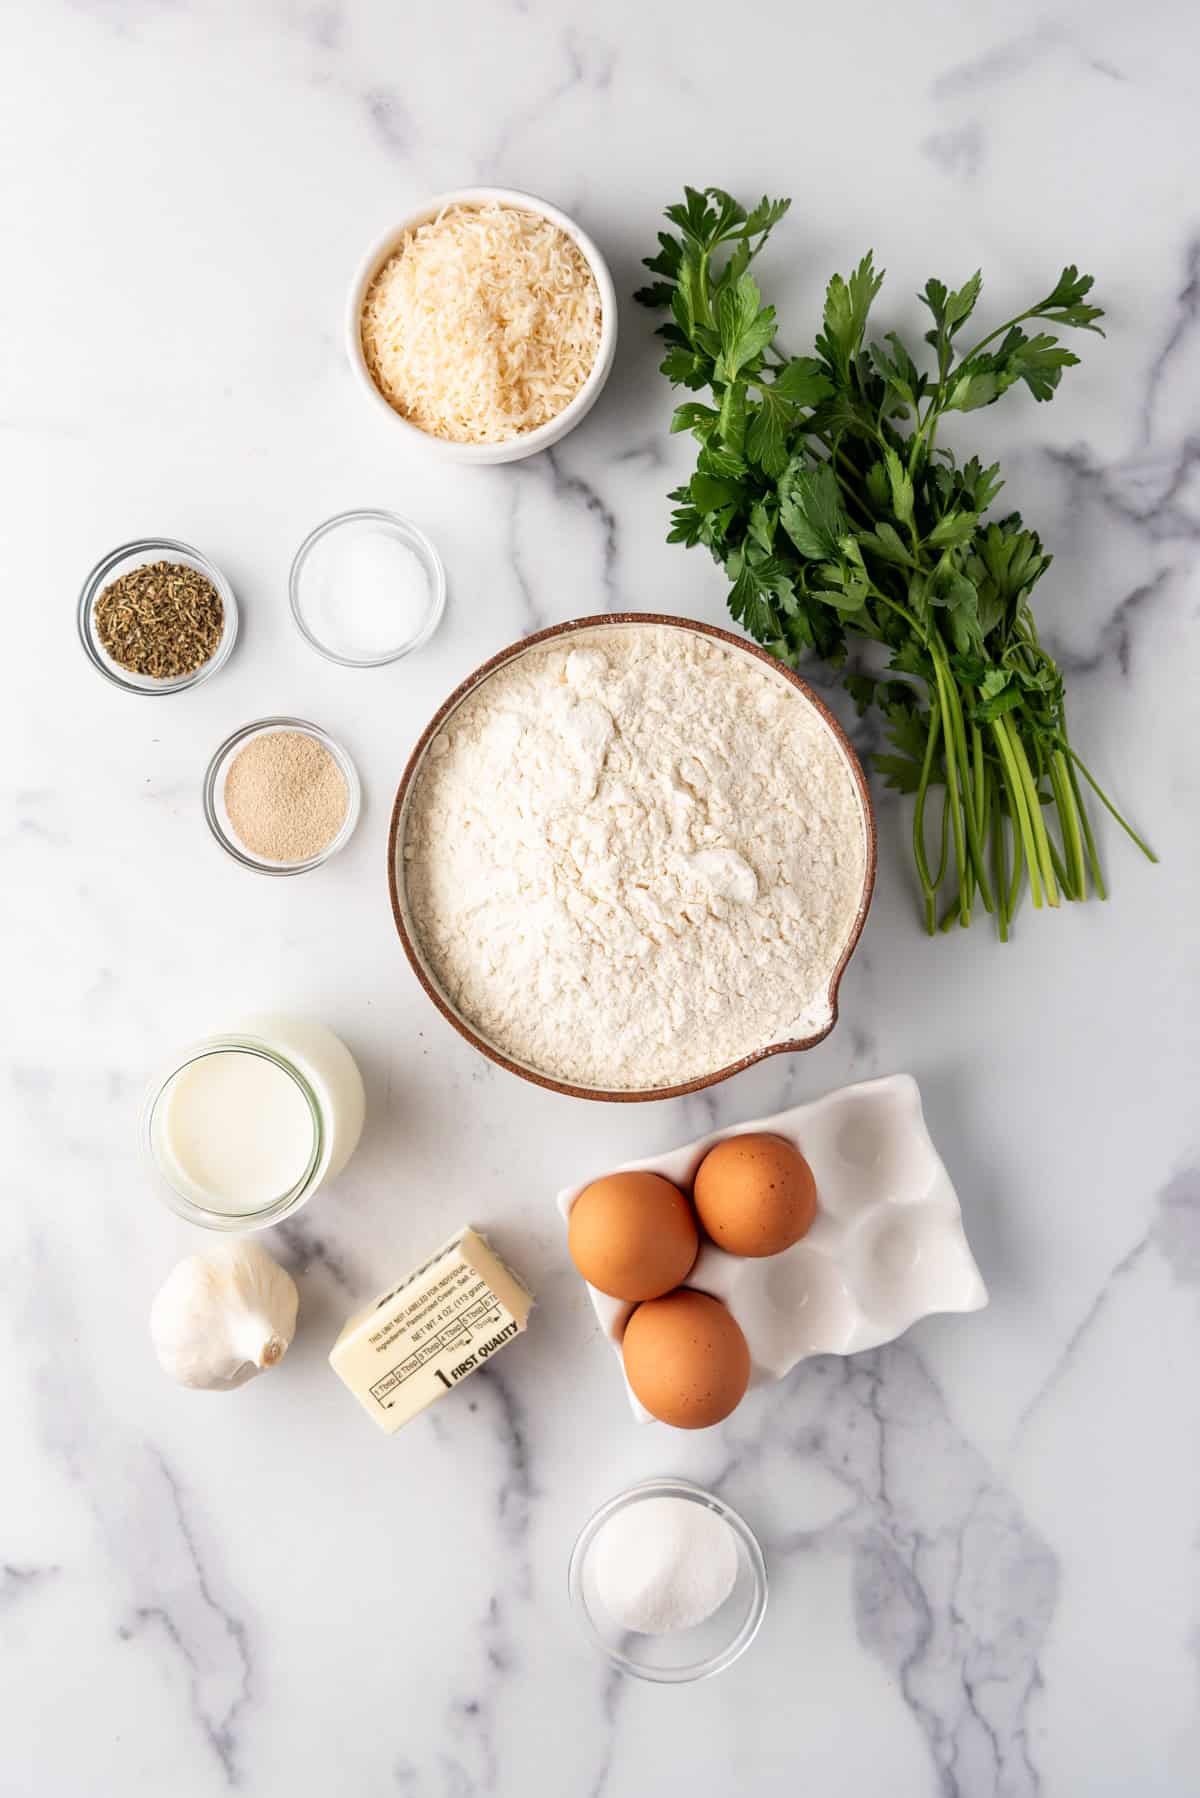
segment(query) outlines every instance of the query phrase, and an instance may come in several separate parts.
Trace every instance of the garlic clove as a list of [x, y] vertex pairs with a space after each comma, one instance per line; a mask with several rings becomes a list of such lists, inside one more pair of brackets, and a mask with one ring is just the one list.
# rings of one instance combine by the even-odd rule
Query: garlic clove
[[220, 1244], [206, 1254], [188, 1257], [172, 1270], [151, 1307], [150, 1328], [157, 1356], [165, 1371], [183, 1385], [199, 1389], [232, 1390], [281, 1361], [294, 1335], [299, 1299], [294, 1280], [252, 1238]]

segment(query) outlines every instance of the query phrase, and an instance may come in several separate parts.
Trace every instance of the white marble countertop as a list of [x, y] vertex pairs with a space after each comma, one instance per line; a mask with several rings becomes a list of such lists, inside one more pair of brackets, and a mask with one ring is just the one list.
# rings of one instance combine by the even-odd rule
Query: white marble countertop
[[[1194, 188], [1200, 26], [1184, 0], [855, 7], [454, 0], [416, 9], [377, 0], [15, 0], [0, 12], [3, 293], [4, 843], [6, 1194], [0, 1217], [5, 1442], [0, 1497], [0, 1790], [17, 1798], [400, 1793], [432, 1798], [836, 1794], [1181, 1798], [1200, 1782], [1197, 1371], [1200, 1336], [1195, 685], [1200, 516], [1200, 224]], [[435, 704], [482, 658], [536, 625], [620, 605], [724, 619], [724, 581], [705, 557], [665, 546], [666, 492], [685, 463], [646, 317], [625, 301], [617, 371], [595, 414], [560, 450], [520, 467], [464, 473], [409, 455], [355, 390], [339, 343], [343, 291], [364, 243], [427, 193], [482, 179], [542, 191], [579, 215], [608, 252], [621, 296], [684, 180], [795, 196], [768, 272], [784, 317], [813, 316], [824, 277], [875, 245], [892, 322], [914, 322], [918, 286], [984, 266], [995, 311], [1075, 262], [1095, 271], [1109, 326], [1048, 408], [1018, 397], [972, 421], [1058, 557], [1038, 610], [1069, 674], [1075, 739], [1165, 856], [1155, 870], [1102, 825], [1112, 901], [1033, 918], [1003, 950], [984, 926], [930, 944], [918, 932], [899, 803], [881, 798], [879, 890], [833, 1037], [809, 1056], [774, 1059], [699, 1100], [608, 1109], [539, 1092], [480, 1060], [434, 1013], [405, 966], [386, 905], [383, 836], [405, 754]], [[635, 1426], [563, 1247], [551, 1195], [569, 1179], [871, 1074], [914, 1072], [993, 1298], [980, 1316], [928, 1320], [882, 1352], [810, 1363], [699, 1438]], [[281, 1369], [227, 1400], [174, 1389], [151, 1355], [144, 1316], [157, 1282], [198, 1236], [155, 1203], [134, 1144], [143, 1081], [170, 1048], [257, 1005], [311, 1010], [346, 1036], [366, 1071], [369, 1130], [345, 1178], [269, 1242], [298, 1273], [302, 1330]], [[710, 1685], [666, 1691], [610, 1678], [569, 1615], [564, 1574], [573, 1537], [595, 1505], [636, 1478], [668, 1471], [717, 1487], [760, 1532], [772, 1602], [752, 1652]], [[345, 1313], [466, 1218], [490, 1231], [540, 1295], [531, 1333], [457, 1398], [391, 1442], [373, 1432], [324, 1362]], [[219, 679], [164, 704], [125, 697], [98, 679], [73, 640], [79, 580], [106, 548], [148, 531], [196, 542], [228, 572], [243, 603], [243, 640]], [[223, 858], [204, 831], [198, 785], [211, 748], [247, 718], [286, 710], [341, 733], [364, 773], [367, 810], [348, 853], [302, 881], [257, 880]], [[406, 511], [441, 544], [451, 585], [444, 627], [413, 663], [365, 674], [324, 666], [296, 636], [285, 607], [290, 553], [318, 519], [363, 503]]]

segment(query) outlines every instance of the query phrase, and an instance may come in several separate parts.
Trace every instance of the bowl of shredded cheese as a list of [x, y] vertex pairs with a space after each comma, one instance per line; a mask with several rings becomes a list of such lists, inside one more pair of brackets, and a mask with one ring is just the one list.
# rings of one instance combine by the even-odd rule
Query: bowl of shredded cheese
[[540, 198], [507, 189], [473, 187], [437, 196], [376, 242], [360, 264], [349, 294], [345, 332], [350, 363], [374, 407], [414, 440], [453, 460], [489, 465], [522, 459], [561, 440], [593, 407], [612, 367], [617, 337], [617, 306], [611, 274], [595, 243], [565, 214]]

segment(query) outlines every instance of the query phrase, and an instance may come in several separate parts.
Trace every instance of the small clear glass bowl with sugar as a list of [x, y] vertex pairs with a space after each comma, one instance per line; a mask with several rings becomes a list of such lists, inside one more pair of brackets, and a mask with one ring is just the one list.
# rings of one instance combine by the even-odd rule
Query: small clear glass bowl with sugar
[[[571, 1603], [588, 1639], [620, 1672], [656, 1683], [690, 1683], [710, 1677], [731, 1665], [749, 1646], [762, 1622], [767, 1602], [767, 1574], [760, 1545], [744, 1519], [720, 1498], [689, 1482], [669, 1477], [642, 1482], [608, 1501], [588, 1520], [575, 1545], [567, 1574]], [[663, 1497], [699, 1505], [718, 1515], [731, 1531], [736, 1551], [736, 1572], [725, 1600], [698, 1624], [655, 1635], [626, 1627], [607, 1609], [593, 1551], [604, 1526], [618, 1513]]]
[[306, 641], [326, 659], [346, 667], [365, 668], [384, 666], [414, 652], [428, 641], [443, 614], [447, 581], [441, 558], [431, 541], [412, 523], [386, 510], [360, 509], [339, 514], [316, 527], [301, 544], [293, 560], [289, 580], [290, 605], [295, 623]]

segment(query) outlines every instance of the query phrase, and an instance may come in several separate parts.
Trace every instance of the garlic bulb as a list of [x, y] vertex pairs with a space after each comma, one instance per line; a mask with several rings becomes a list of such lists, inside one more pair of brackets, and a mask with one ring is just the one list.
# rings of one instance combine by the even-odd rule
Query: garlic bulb
[[150, 1312], [150, 1329], [158, 1359], [167, 1373], [187, 1387], [224, 1390], [238, 1387], [282, 1358], [294, 1335], [299, 1300], [295, 1281], [252, 1239], [230, 1241], [205, 1254], [188, 1257], [177, 1264], [156, 1296]]

